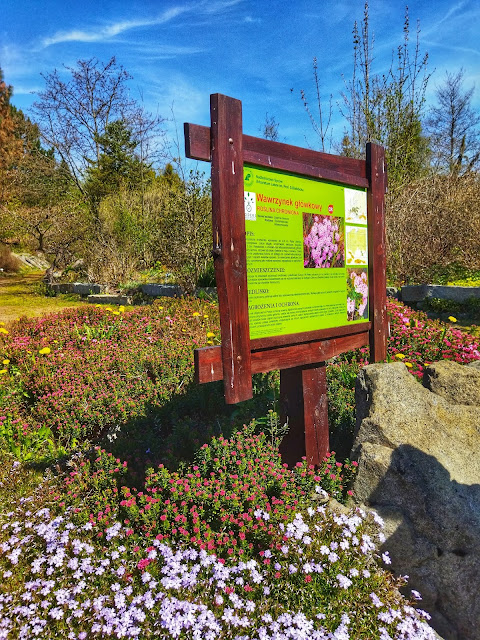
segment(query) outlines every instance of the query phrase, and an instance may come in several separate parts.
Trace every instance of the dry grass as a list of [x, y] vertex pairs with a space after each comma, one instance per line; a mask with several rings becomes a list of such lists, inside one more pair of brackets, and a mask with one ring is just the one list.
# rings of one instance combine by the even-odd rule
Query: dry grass
[[452, 263], [457, 263], [472, 270], [480, 269], [480, 180], [476, 173], [458, 177], [433, 175], [418, 181], [405, 188], [399, 195], [387, 202], [386, 224], [387, 228], [388, 267], [390, 277], [397, 282], [428, 282], [435, 268], [447, 266]]
[[0, 245], [0, 269], [5, 272], [19, 272], [21, 267], [21, 263], [11, 252], [10, 248], [4, 245]]

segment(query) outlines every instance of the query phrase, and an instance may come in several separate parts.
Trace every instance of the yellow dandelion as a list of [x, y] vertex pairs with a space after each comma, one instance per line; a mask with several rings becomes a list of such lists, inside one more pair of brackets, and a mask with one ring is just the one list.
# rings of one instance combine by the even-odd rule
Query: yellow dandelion
[[10, 361], [9, 359], [5, 359], [1, 362], [5, 365], [7, 365], [11, 362]]
[[206, 334], [208, 338], [211, 338], [215, 336], [215, 334], [211, 332], [209, 332]]
[[49, 347], [45, 347], [39, 350], [39, 354], [44, 355], [50, 354], [51, 350]]
[[0, 333], [7, 335], [8, 335], [9, 332], [4, 328], [2, 327], [0, 327]]
[[403, 360], [405, 357], [405, 355], [401, 353], [398, 353], [394, 356], [397, 358], [401, 360]]
[[101, 306], [101, 304], [96, 304], [95, 306], [96, 308], [100, 308]]
[[409, 368], [412, 368], [413, 367], [412, 363], [408, 362], [403, 363]]
[[451, 322], [456, 323], [457, 321], [457, 319], [455, 317], [451, 316], [449, 316], [448, 319]]
[[192, 316], [193, 315], [195, 317], [201, 316], [200, 315], [200, 313], [198, 312], [193, 312]]
[[1, 369], [0, 372], [0, 374], [4, 374], [7, 373], [7, 369]]

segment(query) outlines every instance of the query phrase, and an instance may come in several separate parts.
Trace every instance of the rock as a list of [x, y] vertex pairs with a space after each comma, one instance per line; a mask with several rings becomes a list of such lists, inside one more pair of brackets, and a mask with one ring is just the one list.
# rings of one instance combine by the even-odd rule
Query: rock
[[21, 253], [13, 253], [12, 251], [12, 255], [22, 262], [24, 264], [30, 267], [38, 269], [46, 269], [50, 267], [49, 263], [44, 257], [38, 256], [34, 256], [29, 254]]
[[[385, 521], [386, 548], [390, 551], [393, 573], [411, 576], [407, 588], [419, 590], [423, 597], [420, 606], [432, 615], [431, 624], [445, 640], [480, 640], [480, 488], [480, 405], [457, 403], [465, 398], [473, 402], [476, 397], [469, 389], [471, 380], [478, 380], [476, 367], [435, 363], [427, 377], [431, 389], [421, 386], [402, 363], [369, 365], [360, 372], [357, 382], [357, 425], [352, 455], [359, 463], [357, 478], [353, 487], [356, 501], [368, 508], [374, 508]], [[449, 390], [448, 381], [455, 377], [454, 369], [458, 378], [458, 387]]]
[[73, 287], [72, 292], [83, 296], [85, 295], [94, 294], [99, 294], [102, 290], [102, 286], [98, 284], [92, 283], [73, 283]]
[[452, 361], [442, 361], [433, 364], [427, 367], [424, 372], [424, 386], [434, 393], [444, 398], [450, 403], [467, 405], [479, 407], [480, 412], [480, 369], [477, 367], [466, 367]]
[[387, 287], [386, 290], [387, 297], [390, 297], [398, 300], [400, 297], [400, 289], [399, 289], [395, 287]]
[[73, 288], [73, 283], [53, 283], [48, 285], [52, 292], [56, 294], [60, 294], [73, 293], [74, 289]]
[[406, 303], [416, 303], [428, 298], [434, 298], [446, 300], [450, 300], [461, 303], [465, 302], [471, 298], [480, 298], [480, 287], [469, 287], [441, 285], [409, 285], [401, 287], [401, 300]]
[[151, 284], [145, 284], [141, 286], [141, 291], [146, 295], [156, 297], [179, 297], [183, 294], [183, 290], [177, 285]]

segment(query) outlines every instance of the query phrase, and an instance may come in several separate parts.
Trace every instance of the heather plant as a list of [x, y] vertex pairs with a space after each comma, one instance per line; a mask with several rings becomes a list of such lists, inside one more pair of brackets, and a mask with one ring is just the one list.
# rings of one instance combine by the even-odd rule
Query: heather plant
[[193, 348], [212, 342], [218, 332], [216, 307], [210, 303], [190, 300], [171, 300], [163, 304], [127, 311], [121, 308], [84, 307], [39, 319], [23, 319], [12, 325], [10, 332], [2, 328], [0, 347], [9, 364], [0, 378], [0, 399], [14, 398], [15, 419], [19, 418], [35, 427], [40, 424], [51, 430], [56, 440], [67, 445], [82, 438], [96, 437], [114, 427], [147, 415], [148, 408], [162, 406], [173, 396], [184, 392], [193, 378]]

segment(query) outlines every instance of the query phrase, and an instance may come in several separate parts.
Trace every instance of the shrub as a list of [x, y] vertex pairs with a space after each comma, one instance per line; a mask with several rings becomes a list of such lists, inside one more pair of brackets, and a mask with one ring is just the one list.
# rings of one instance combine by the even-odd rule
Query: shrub
[[11, 390], [15, 380], [21, 380], [23, 397], [17, 396], [19, 416], [34, 424], [42, 424], [51, 429], [57, 439], [67, 444], [78, 439], [97, 437], [108, 429], [124, 424], [129, 420], [145, 416], [149, 407], [160, 407], [173, 396], [184, 392], [193, 378], [193, 349], [209, 341], [208, 333], [218, 333], [216, 307], [208, 303], [186, 299], [168, 299], [163, 303], [127, 312], [111, 308], [89, 307], [68, 310], [47, 318], [22, 320], [13, 325], [10, 331], [0, 336], [0, 348], [10, 365], [0, 379], [0, 394], [14, 394]]
[[[8, 514], [2, 529], [3, 542], [0, 547], [3, 577], [0, 587], [0, 628], [4, 637], [76, 638], [119, 637], [246, 640], [256, 638], [272, 640], [281, 636], [318, 640], [352, 637], [433, 640], [435, 634], [424, 622], [428, 614], [416, 610], [400, 596], [396, 587], [403, 585], [377, 566], [377, 546], [383, 539], [380, 520], [359, 510], [338, 514], [314, 503], [293, 513], [289, 523], [279, 525], [272, 534], [272, 548], [263, 549], [251, 560], [223, 559], [188, 545], [172, 546], [160, 540], [132, 540], [129, 529], [113, 519], [100, 537], [89, 522], [80, 527], [70, 520], [70, 511], [56, 517], [46, 508], [31, 512], [26, 506]], [[388, 553], [383, 553], [383, 562], [390, 563]]]
[[21, 266], [21, 262], [11, 252], [10, 248], [4, 245], [0, 244], [0, 270], [7, 272], [16, 272], [20, 271]]
[[409, 185], [387, 202], [386, 224], [387, 238], [388, 270], [391, 279], [397, 282], [428, 282], [435, 273], [447, 269], [451, 263], [457, 264], [457, 269], [480, 270], [480, 211], [477, 204], [480, 196], [480, 180], [476, 173], [468, 173], [460, 176], [431, 175]]

